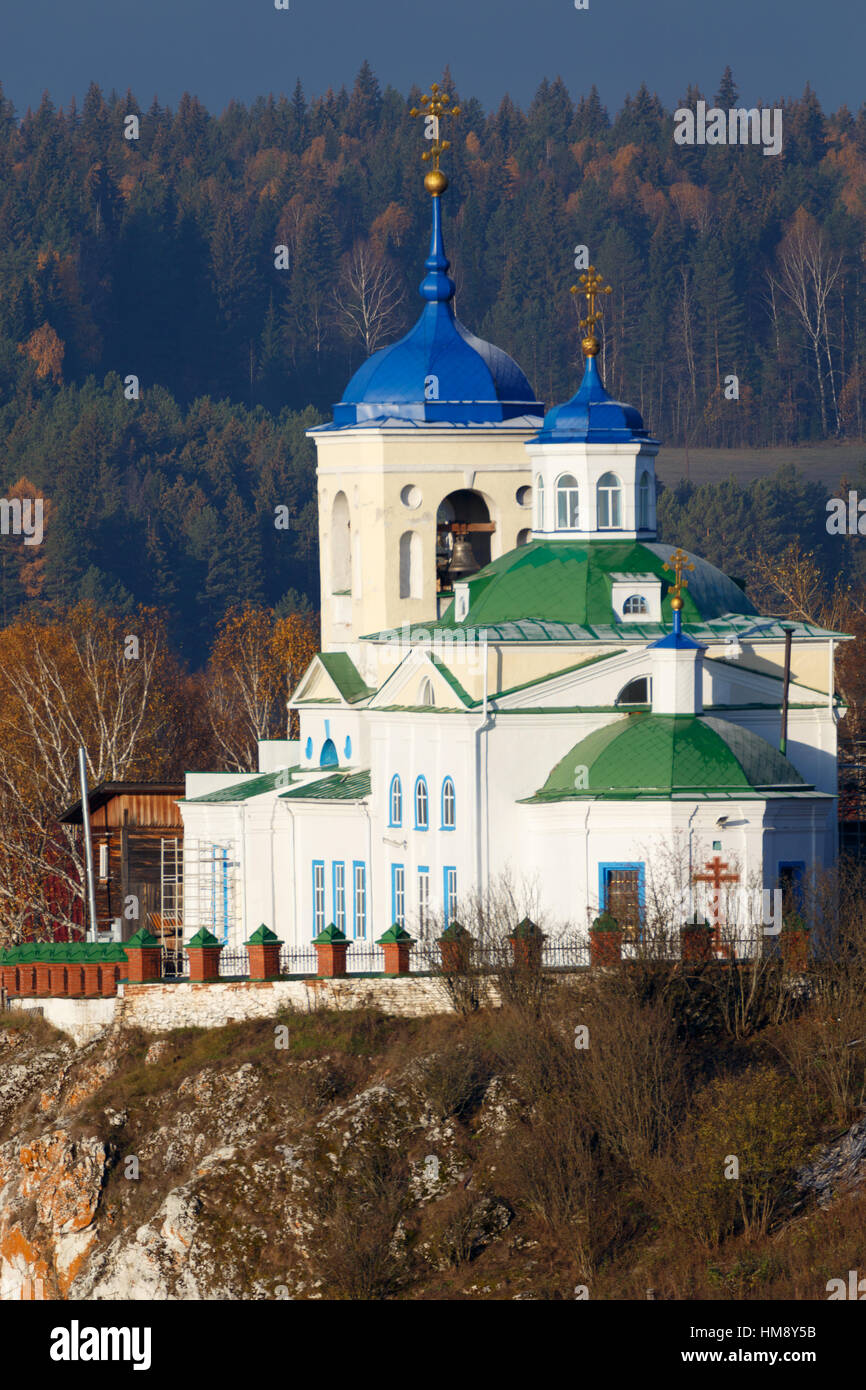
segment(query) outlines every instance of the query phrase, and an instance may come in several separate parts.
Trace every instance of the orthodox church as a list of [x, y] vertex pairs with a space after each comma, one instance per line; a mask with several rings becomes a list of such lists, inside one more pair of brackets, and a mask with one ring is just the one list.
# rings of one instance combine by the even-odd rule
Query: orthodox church
[[827, 866], [836, 858], [837, 723], [845, 712], [834, 692], [834, 649], [842, 634], [759, 616], [741, 587], [703, 559], [657, 541], [655, 459], [659, 448], [636, 409], [609, 398], [598, 370], [601, 277], [592, 269], [582, 277], [584, 378], [572, 399], [545, 412], [522, 371], [506, 353], [474, 336], [457, 320], [444, 246], [438, 117], [446, 100], [435, 89], [426, 109], [437, 117], [426, 188], [431, 197], [432, 235], [417, 324], [402, 340], [375, 353], [351, 379], [330, 423], [316, 428], [322, 620], [321, 648], [289, 702], [300, 715], [300, 741], [261, 743], [258, 774], [189, 773], [180, 807], [184, 825], [184, 916], [187, 937], [203, 926], [237, 949], [263, 921], [298, 950], [333, 921], [352, 940], [372, 942], [394, 922], [438, 933], [468, 898], [501, 882], [530, 884], [547, 920], [582, 936], [602, 909], [639, 930], [651, 885], [673, 850], [697, 873], [711, 856], [763, 890], [795, 885], [812, 865]]

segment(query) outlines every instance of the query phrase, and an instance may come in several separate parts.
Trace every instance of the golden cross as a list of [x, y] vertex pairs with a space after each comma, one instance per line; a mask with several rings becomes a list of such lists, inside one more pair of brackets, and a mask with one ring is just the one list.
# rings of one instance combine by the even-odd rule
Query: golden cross
[[459, 117], [461, 108], [456, 104], [448, 110], [452, 98], [446, 93], [440, 90], [439, 85], [434, 82], [431, 86], [431, 96], [425, 95], [420, 98], [421, 109], [414, 107], [409, 111], [412, 118], [423, 118], [425, 122], [425, 138], [432, 142], [430, 149], [422, 154], [422, 161], [433, 160], [433, 169], [438, 174], [440, 156], [451, 147], [449, 141], [440, 139], [440, 121], [444, 118]]
[[673, 592], [672, 605], [676, 608], [682, 608], [682, 590], [688, 587], [688, 581], [683, 578], [683, 570], [694, 571], [695, 565], [689, 561], [685, 553], [680, 548], [671, 556], [669, 562], [664, 562], [663, 569], [668, 570], [673, 569], [675, 573], [675, 581]]
[[587, 316], [580, 320], [580, 327], [588, 338], [594, 338], [596, 325], [601, 321], [602, 315], [596, 307], [596, 300], [599, 295], [611, 295], [612, 288], [603, 284], [604, 278], [591, 264], [586, 272], [579, 277], [578, 284], [571, 287], [571, 294], [582, 295], [586, 298], [588, 309]]

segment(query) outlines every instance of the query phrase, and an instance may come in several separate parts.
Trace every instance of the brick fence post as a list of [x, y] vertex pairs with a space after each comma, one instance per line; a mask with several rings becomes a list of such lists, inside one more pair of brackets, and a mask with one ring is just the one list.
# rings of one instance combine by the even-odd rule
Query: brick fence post
[[190, 981], [199, 983], [218, 981], [220, 976], [220, 956], [224, 945], [216, 937], [203, 927], [186, 945], [190, 963]]
[[129, 967], [127, 978], [130, 983], [141, 983], [161, 980], [162, 968], [162, 951], [158, 939], [149, 932], [146, 927], [142, 927], [127, 941], [122, 944], [126, 954]]
[[346, 962], [347, 952], [350, 944], [344, 933], [332, 923], [323, 930], [313, 941], [317, 954], [317, 975], [323, 978], [340, 978], [345, 976], [347, 972]]
[[385, 957], [385, 975], [391, 975], [410, 974], [410, 953], [414, 940], [408, 932], [398, 923], [394, 923], [378, 940], [377, 944], [383, 948]]
[[246, 943], [249, 962], [249, 978], [264, 981], [277, 979], [280, 975], [280, 956], [282, 941], [263, 923]]

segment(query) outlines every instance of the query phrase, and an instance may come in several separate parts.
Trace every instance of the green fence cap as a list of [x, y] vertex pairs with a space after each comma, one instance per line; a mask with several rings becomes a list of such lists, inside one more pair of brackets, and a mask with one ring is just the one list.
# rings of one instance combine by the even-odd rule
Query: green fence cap
[[462, 924], [455, 920], [451, 922], [438, 939], [441, 942], [445, 942], [464, 941], [471, 938], [471, 934]]
[[512, 937], [520, 940], [527, 939], [537, 939], [544, 936], [539, 926], [526, 916], [513, 930]]
[[142, 927], [127, 941], [123, 943], [125, 949], [134, 949], [132, 950], [159, 947], [161, 942], [145, 927]]
[[209, 949], [217, 948], [221, 949], [223, 945], [213, 934], [209, 932], [206, 928], [202, 927], [189, 942], [186, 943], [186, 949], [210, 948]]
[[620, 932], [621, 928], [617, 920], [613, 915], [608, 912], [602, 912], [593, 922], [590, 929], [592, 931], [602, 933], [609, 933]]
[[394, 944], [404, 944], [413, 942], [414, 938], [398, 923], [395, 923], [378, 939], [377, 944], [381, 945]]
[[261, 924], [245, 944], [250, 945], [271, 945], [282, 944], [280, 940], [276, 934], [268, 928], [266, 924]]
[[332, 922], [312, 941], [314, 945], [340, 944], [347, 943], [348, 939], [344, 933]]

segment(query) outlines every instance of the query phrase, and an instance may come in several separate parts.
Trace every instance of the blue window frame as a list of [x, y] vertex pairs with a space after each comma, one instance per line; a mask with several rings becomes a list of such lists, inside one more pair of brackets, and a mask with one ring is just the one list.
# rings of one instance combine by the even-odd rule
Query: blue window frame
[[443, 910], [446, 927], [454, 920], [457, 910], [457, 870], [455, 866], [445, 866], [443, 870]]
[[633, 911], [637, 917], [634, 927], [642, 928], [645, 918], [645, 864], [636, 862], [608, 862], [599, 865], [599, 912], [609, 911], [626, 928], [632, 924], [625, 919], [625, 912]]
[[401, 780], [398, 775], [394, 775], [391, 781], [389, 799], [389, 827], [397, 828], [402, 826], [402, 789]]
[[346, 897], [345, 862], [335, 861], [332, 867], [333, 917], [334, 923], [341, 931], [346, 932]]
[[313, 861], [312, 868], [312, 895], [314, 936], [319, 934], [325, 927], [325, 861]]
[[401, 864], [392, 864], [391, 869], [392, 899], [392, 922], [404, 926], [405, 922], [405, 866]]
[[783, 895], [783, 911], [798, 911], [802, 910], [804, 899], [805, 861], [783, 861], [778, 863], [778, 877], [779, 885]]
[[367, 922], [367, 899], [366, 866], [363, 862], [353, 861], [353, 929], [355, 938], [362, 938], [366, 936]]
[[422, 932], [428, 924], [430, 915], [429, 907], [430, 901], [430, 877], [429, 866], [419, 866], [417, 871], [418, 877], [418, 914], [419, 928]]
[[422, 775], [416, 779], [414, 800], [415, 814], [415, 830], [427, 830], [429, 825], [429, 798], [426, 780]]
[[456, 826], [456, 796], [454, 783], [452, 777], [446, 777], [443, 782], [441, 801], [441, 829], [446, 830], [454, 830]]

